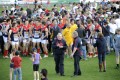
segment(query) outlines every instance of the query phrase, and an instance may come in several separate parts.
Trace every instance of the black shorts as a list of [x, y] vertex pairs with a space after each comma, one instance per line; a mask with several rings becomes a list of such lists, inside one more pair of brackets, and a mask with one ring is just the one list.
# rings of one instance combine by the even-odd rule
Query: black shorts
[[13, 68], [14, 66], [14, 64], [12, 63], [10, 63], [10, 68]]
[[33, 64], [33, 71], [39, 71], [39, 64]]

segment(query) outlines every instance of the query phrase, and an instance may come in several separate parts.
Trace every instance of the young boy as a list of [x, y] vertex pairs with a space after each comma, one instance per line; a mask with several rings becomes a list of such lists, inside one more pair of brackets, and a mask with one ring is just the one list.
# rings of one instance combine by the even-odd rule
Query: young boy
[[120, 50], [120, 28], [116, 30], [117, 34], [115, 35], [114, 42], [114, 47], [116, 55], [116, 66], [117, 64], [116, 69], [119, 69], [119, 62]]
[[33, 53], [32, 57], [33, 65], [34, 76], [34, 80], [39, 80], [39, 68], [40, 60], [41, 58], [39, 53], [37, 53], [37, 49], [35, 48], [32, 49]]
[[19, 54], [21, 54], [17, 51], [16, 50], [15, 55], [12, 59], [11, 61], [14, 65], [13, 69], [14, 67], [14, 79], [12, 80], [16, 80], [16, 76], [18, 75], [18, 80], [22, 80], [22, 75], [21, 64], [22, 60], [20, 56], [19, 58]]
[[48, 80], [47, 77], [47, 70], [46, 69], [42, 69], [41, 72], [41, 80]]

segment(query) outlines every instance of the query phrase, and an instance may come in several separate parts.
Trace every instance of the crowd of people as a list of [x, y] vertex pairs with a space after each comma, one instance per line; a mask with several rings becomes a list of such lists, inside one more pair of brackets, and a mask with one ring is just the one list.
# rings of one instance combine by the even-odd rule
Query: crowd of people
[[[69, 57], [73, 58], [74, 56], [74, 76], [78, 75], [82, 75], [79, 66], [79, 62], [81, 59], [86, 60], [89, 58], [96, 57], [98, 56], [99, 62], [99, 67], [100, 73], [102, 70], [102, 63], [104, 67], [104, 72], [106, 72], [106, 65], [105, 56], [106, 54], [110, 54], [112, 50], [115, 50], [116, 56], [116, 69], [120, 68], [119, 67], [120, 42], [120, 2], [105, 2], [104, 0], [100, 3], [95, 2], [93, 3], [70, 3], [69, 5], [63, 4], [60, 5], [60, 10], [59, 8], [58, 10], [59, 6], [55, 5], [50, 9], [47, 7], [43, 7], [42, 3], [35, 8], [31, 8], [28, 6], [26, 10], [22, 9], [24, 8], [19, 6], [14, 7], [13, 5], [10, 10], [5, 8], [2, 12], [2, 16], [0, 18], [0, 50], [3, 55], [3, 58], [9, 58], [8, 55], [14, 53], [15, 56], [18, 56], [18, 52], [14, 52], [15, 51], [19, 51], [21, 55], [25, 56], [32, 55], [33, 66], [34, 68], [34, 76], [38, 75], [39, 61], [34, 61], [36, 60], [34, 58], [40, 59], [43, 57], [42, 56], [38, 54], [44, 53], [43, 59], [49, 57], [49, 53], [53, 54], [56, 66], [55, 67], [56, 73], [60, 73], [61, 76], [64, 76], [64, 55], [65, 53], [69, 59]], [[12, 62], [14, 63], [14, 59], [10, 56]], [[12, 63], [10, 67], [13, 67]], [[36, 53], [33, 55], [35, 50]], [[37, 64], [33, 65], [37, 62]]]

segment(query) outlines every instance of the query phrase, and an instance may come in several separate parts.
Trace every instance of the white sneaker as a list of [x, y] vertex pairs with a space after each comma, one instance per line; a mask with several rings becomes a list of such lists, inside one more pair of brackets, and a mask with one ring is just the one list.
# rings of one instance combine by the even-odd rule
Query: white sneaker
[[93, 57], [97, 57], [96, 53]]
[[48, 56], [49, 55], [44, 55], [44, 58], [47, 58]]

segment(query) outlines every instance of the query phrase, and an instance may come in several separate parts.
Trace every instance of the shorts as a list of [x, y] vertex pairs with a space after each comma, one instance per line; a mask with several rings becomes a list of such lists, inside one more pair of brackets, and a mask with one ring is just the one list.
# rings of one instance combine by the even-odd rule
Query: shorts
[[115, 52], [116, 56], [120, 56], [120, 48], [115, 48]]
[[8, 41], [8, 37], [3, 36], [4, 43], [7, 43]]
[[105, 56], [106, 54], [105, 53], [101, 54], [98, 53], [99, 64], [102, 64], [103, 61], [105, 61]]
[[14, 68], [14, 64], [12, 63], [10, 63], [10, 68]]
[[23, 40], [22, 36], [19, 37], [19, 42], [22, 42]]
[[19, 45], [19, 41], [12, 41], [12, 45]]
[[39, 64], [33, 64], [33, 71], [39, 71]]
[[29, 38], [27, 39], [23, 39], [23, 43], [29, 43]]
[[41, 41], [41, 39], [39, 38], [37, 39], [33, 38], [32, 41], [34, 43], [40, 43]]
[[48, 40], [41, 40], [42, 45], [43, 44], [47, 44], [48, 42]]

